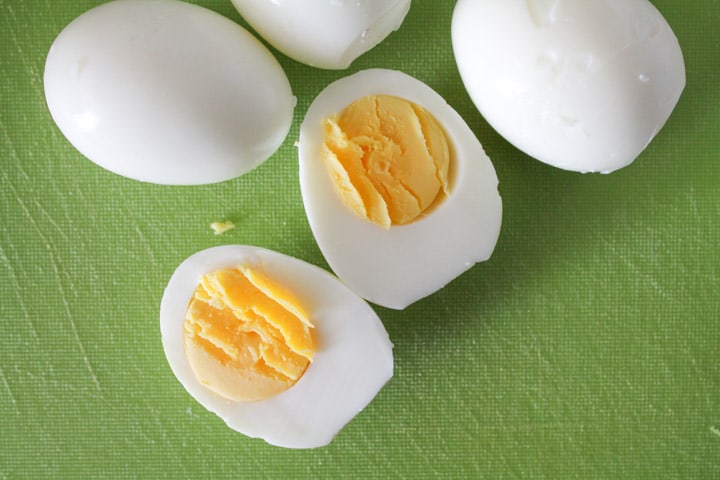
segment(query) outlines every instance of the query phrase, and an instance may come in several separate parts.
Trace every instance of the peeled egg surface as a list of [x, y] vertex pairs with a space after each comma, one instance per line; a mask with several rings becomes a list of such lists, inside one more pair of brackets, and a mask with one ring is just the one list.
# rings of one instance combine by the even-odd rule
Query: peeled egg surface
[[410, 7], [411, 0], [231, 0], [235, 7], [242, 16], [260, 35], [281, 52], [302, 63], [325, 69], [343, 69], [348, 67], [352, 61], [378, 44], [400, 27]]
[[227, 180], [248, 172], [272, 155], [285, 139], [291, 124], [295, 100], [283, 69], [267, 48], [241, 26], [210, 10], [175, 0], [116, 0], [91, 9], [67, 25], [55, 40], [48, 53], [44, 75], [45, 94], [50, 113], [62, 133], [82, 154], [105, 169], [133, 179], [160, 184], [204, 184]]
[[667, 121], [685, 87], [685, 71], [683, 57], [677, 38], [659, 11], [648, 0], [459, 0], [455, 7], [452, 23], [452, 42], [458, 68], [471, 98], [483, 116], [508, 141], [532, 157], [559, 168], [582, 172], [611, 172], [634, 162]]
[[[385, 307], [401, 309], [441, 288], [478, 262], [487, 260], [491, 255], [499, 235], [502, 211], [495, 169], [480, 143], [466, 123], [440, 95], [420, 81], [399, 71], [380, 69], [370, 69], [345, 77], [331, 84], [317, 96], [309, 108], [301, 126], [298, 147], [301, 192], [308, 220], [318, 245], [333, 271], [342, 281], [363, 298]], [[324, 139], [323, 124], [325, 119], [337, 114], [354, 101], [369, 95], [388, 95], [403, 98], [423, 108], [432, 114], [445, 131], [453, 156], [447, 196], [430, 211], [410, 223], [383, 228], [357, 215], [339, 200], [334, 184], [322, 159]]]
[[[393, 374], [392, 344], [382, 323], [369, 305], [326, 271], [297, 259], [263, 248], [241, 245], [226, 245], [197, 252], [181, 263], [171, 277], [163, 295], [160, 311], [160, 324], [163, 346], [169, 364], [174, 374], [188, 392], [203, 406], [223, 419], [229, 427], [248, 436], [261, 438], [273, 445], [291, 448], [313, 448], [328, 444], [340, 430], [372, 400]], [[314, 326], [316, 348], [312, 362], [299, 380], [287, 390], [264, 400], [248, 402], [235, 402], [216, 394], [196, 378], [185, 352], [183, 327], [185, 312], [201, 277], [207, 273], [241, 265], [253, 265], [267, 275], [283, 283], [304, 305]]]

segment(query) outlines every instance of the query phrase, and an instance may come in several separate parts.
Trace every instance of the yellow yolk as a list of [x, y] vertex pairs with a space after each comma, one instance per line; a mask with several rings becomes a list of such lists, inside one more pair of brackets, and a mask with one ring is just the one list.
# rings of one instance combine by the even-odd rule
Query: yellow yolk
[[224, 222], [215, 222], [211, 223], [210, 227], [213, 231], [215, 235], [220, 235], [230, 230], [235, 228], [235, 224], [229, 220]]
[[447, 195], [451, 160], [451, 151], [446, 134], [436, 119], [422, 107], [400, 98], [386, 95], [364, 97], [352, 103], [339, 114], [325, 120], [323, 157], [336, 191], [344, 205], [360, 216], [386, 228], [412, 222]]
[[190, 365], [198, 379], [207, 387], [223, 397], [237, 401], [253, 401], [265, 399], [288, 389], [302, 376], [312, 359], [315, 347], [312, 332], [313, 327], [307, 313], [290, 292], [260, 271], [246, 266], [215, 271], [203, 276], [188, 306], [184, 322], [185, 350]]

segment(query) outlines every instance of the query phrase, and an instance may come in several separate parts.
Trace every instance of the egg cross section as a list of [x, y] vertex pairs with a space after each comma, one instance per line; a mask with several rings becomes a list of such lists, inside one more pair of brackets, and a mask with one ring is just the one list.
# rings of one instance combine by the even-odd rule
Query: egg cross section
[[417, 219], [448, 194], [448, 180], [451, 163], [451, 147], [445, 132], [433, 115], [420, 106], [401, 98], [387, 95], [369, 95], [353, 102], [338, 115], [326, 119], [324, 125], [325, 142], [321, 152], [337, 193], [344, 205], [358, 215], [386, 228], [409, 223]]
[[185, 351], [191, 367], [197, 377], [207, 388], [224, 397], [236, 401], [255, 401], [268, 398], [290, 388], [303, 374], [312, 360], [315, 349], [312, 324], [307, 313], [292, 293], [257, 268], [244, 265], [238, 267], [218, 270], [203, 275], [187, 309], [184, 324]]

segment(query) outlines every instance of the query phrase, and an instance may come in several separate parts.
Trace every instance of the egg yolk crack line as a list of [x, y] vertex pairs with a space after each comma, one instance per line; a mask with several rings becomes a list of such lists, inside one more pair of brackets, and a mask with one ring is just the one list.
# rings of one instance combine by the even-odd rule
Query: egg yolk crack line
[[325, 136], [321, 154], [332, 180], [336, 192], [344, 205], [358, 215], [385, 228], [415, 221], [445, 198], [449, 192], [449, 178], [452, 161], [451, 147], [445, 132], [433, 115], [420, 106], [401, 98], [388, 95], [369, 95], [353, 102], [338, 115], [325, 119], [323, 127]]
[[236, 401], [253, 401], [267, 398], [290, 388], [304, 373], [312, 359], [315, 349], [312, 324], [307, 313], [294, 296], [281, 285], [258, 270], [247, 266], [241, 266], [212, 272], [203, 276], [189, 303], [184, 324], [186, 356], [195, 374], [204, 385], [221, 396]]

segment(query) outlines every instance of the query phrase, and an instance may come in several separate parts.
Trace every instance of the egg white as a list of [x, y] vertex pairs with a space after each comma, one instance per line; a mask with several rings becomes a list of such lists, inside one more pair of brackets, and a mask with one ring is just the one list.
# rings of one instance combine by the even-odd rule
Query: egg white
[[[502, 207], [495, 170], [477, 138], [457, 112], [436, 92], [420, 81], [399, 71], [379, 69], [362, 71], [334, 82], [319, 94], [309, 108], [300, 129], [299, 158], [300, 187], [307, 217], [318, 245], [335, 274], [356, 293], [367, 300], [389, 308], [400, 309], [438, 290], [478, 262], [486, 260], [491, 256], [500, 232]], [[330, 177], [319, 153], [323, 142], [323, 119], [342, 111], [347, 105], [364, 96], [382, 94], [401, 97], [423, 107], [434, 115], [445, 130], [455, 155], [449, 196], [430, 213], [410, 224], [384, 229], [358, 216], [343, 205], [337, 196]]]
[[529, 155], [550, 165], [571, 171], [608, 173], [631, 164], [641, 153], [664, 125], [678, 101], [685, 84], [684, 61], [678, 41], [662, 14], [648, 0], [586, 0], [582, 1], [542, 0], [460, 0], [456, 3], [452, 23], [452, 44], [461, 77], [475, 105], [490, 124], [511, 143]]
[[160, 184], [204, 184], [227, 180], [248, 172], [270, 157], [283, 142], [291, 126], [295, 102], [288, 79], [278, 62], [261, 42], [236, 23], [208, 9], [175, 0], [116, 0], [91, 9], [66, 26], [54, 41], [46, 59], [44, 75], [44, 88], [49, 111], [60, 130], [75, 148], [92, 161], [110, 171], [133, 179]]
[[231, 0], [235, 7], [247, 22], [265, 39], [276, 48], [294, 60], [319, 68], [330, 69], [345, 69], [358, 57], [382, 42], [388, 35], [399, 28], [410, 8], [411, 0]]
[[[248, 436], [261, 438], [273, 445], [290, 448], [312, 448], [327, 445], [345, 424], [366, 407], [393, 374], [392, 344], [382, 323], [370, 306], [326, 271], [300, 260], [272, 251], [252, 246], [228, 245], [203, 250], [187, 258], [173, 274], [165, 290], [160, 307], [160, 325], [164, 350], [172, 371], [191, 396], [226, 422], [229, 427]], [[245, 263], [257, 265], [269, 276], [285, 285], [301, 302], [308, 311], [313, 324], [317, 347], [312, 363], [297, 383], [279, 395], [257, 402], [234, 402], [219, 396], [202, 385], [193, 373], [184, 352], [183, 324], [186, 308], [201, 277], [208, 272]]]

